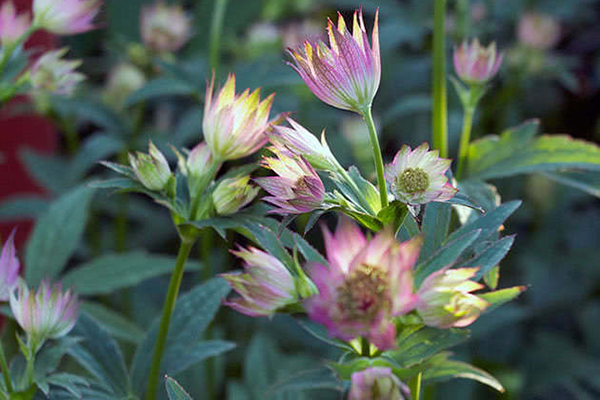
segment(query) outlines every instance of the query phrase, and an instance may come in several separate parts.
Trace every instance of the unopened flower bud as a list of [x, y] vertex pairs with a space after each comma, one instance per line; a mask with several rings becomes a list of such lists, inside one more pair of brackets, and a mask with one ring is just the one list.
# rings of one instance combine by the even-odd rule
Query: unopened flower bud
[[453, 59], [455, 70], [460, 79], [468, 84], [475, 84], [479, 85], [484, 84], [492, 79], [497, 73], [503, 60], [503, 54], [497, 52], [496, 45], [497, 44], [493, 43], [487, 47], [481, 45], [477, 38], [470, 43], [465, 40], [460, 47], [454, 49]]
[[216, 210], [219, 215], [229, 215], [235, 213], [248, 204], [256, 197], [260, 189], [257, 187], [250, 184], [250, 176], [246, 175], [246, 176], [225, 179], [221, 181], [213, 193], [213, 202]]
[[144, 44], [149, 48], [158, 53], [171, 52], [177, 51], [187, 43], [191, 36], [191, 19], [180, 6], [174, 6], [168, 5], [161, 1], [159, 1], [153, 5], [142, 8], [140, 25], [141, 29], [141, 34]]
[[115, 67], [110, 73], [104, 95], [105, 101], [112, 106], [120, 109], [124, 104], [129, 95], [143, 86], [145, 82], [145, 76], [140, 70], [131, 64], [124, 63]]
[[78, 84], [85, 79], [84, 75], [74, 70], [81, 64], [80, 60], [69, 61], [61, 58], [67, 53], [67, 48], [57, 50], [48, 52], [41, 56], [32, 66], [30, 70], [30, 82], [33, 89], [43, 92], [69, 96], [74, 92]]
[[395, 376], [390, 368], [384, 367], [371, 367], [359, 372], [354, 372], [351, 377], [352, 384], [348, 400], [404, 400], [410, 398], [410, 393], [408, 387], [404, 384]]
[[157, 191], [163, 190], [171, 177], [171, 172], [167, 161], [163, 154], [160, 151], [151, 141], [149, 144], [149, 152], [148, 154], [137, 152], [135, 156], [133, 154], [129, 154], [129, 162], [136, 176], [142, 185], [150, 190]]

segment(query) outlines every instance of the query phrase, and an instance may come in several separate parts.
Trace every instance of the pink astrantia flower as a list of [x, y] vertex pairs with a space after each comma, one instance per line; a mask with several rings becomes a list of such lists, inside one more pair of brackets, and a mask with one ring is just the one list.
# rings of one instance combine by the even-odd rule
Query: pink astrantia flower
[[16, 256], [16, 251], [14, 243], [14, 238], [15, 230], [13, 230], [2, 248], [2, 252], [0, 256], [0, 301], [8, 301], [10, 297], [10, 294], [17, 284], [19, 274], [20, 264], [18, 259]]
[[529, 13], [522, 16], [519, 21], [517, 29], [517, 35], [520, 42], [534, 49], [545, 50], [552, 48], [557, 44], [561, 37], [561, 29], [559, 21], [548, 15]]
[[396, 327], [392, 319], [413, 310], [417, 297], [413, 292], [413, 283], [412, 268], [418, 257], [420, 246], [419, 238], [399, 244], [390, 231], [382, 231], [369, 241], [356, 225], [348, 219], [342, 218], [339, 223], [334, 235], [324, 228], [324, 237], [329, 267], [319, 264], [312, 264], [308, 274], [319, 290], [319, 294], [307, 300], [305, 306], [310, 318], [326, 326], [331, 335], [342, 340], [350, 340], [360, 336], [366, 337], [382, 351], [395, 347]]
[[29, 14], [24, 13], [17, 15], [15, 6], [12, 1], [5, 1], [0, 8], [0, 43], [4, 46], [14, 42], [22, 36], [26, 32], [30, 25], [30, 21]]
[[471, 280], [476, 274], [479, 268], [468, 268], [450, 269], [446, 268], [429, 275], [422, 284], [418, 292], [419, 296], [417, 307], [419, 314], [427, 325], [444, 329], [454, 327], [465, 327], [474, 322], [490, 304], [486, 301], [470, 292], [485, 288], [484, 285]]
[[262, 199], [280, 208], [272, 212], [283, 214], [297, 214], [309, 212], [322, 206], [325, 193], [325, 188], [319, 176], [309, 163], [302, 157], [293, 154], [281, 148], [275, 147], [271, 149], [278, 158], [266, 157], [261, 161], [263, 166], [275, 172], [277, 176], [273, 177], [257, 178], [256, 182], [271, 195]]
[[410, 392], [407, 386], [398, 379], [393, 373], [391, 368], [383, 367], [371, 367], [361, 371], [352, 373], [351, 378], [351, 389], [349, 395], [348, 400], [404, 400], [410, 398]]
[[34, 22], [38, 28], [42, 28], [59, 35], [68, 35], [82, 33], [94, 29], [93, 20], [99, 12], [101, 4], [101, 0], [34, 0], [33, 6]]
[[270, 125], [268, 118], [274, 95], [273, 93], [261, 102], [260, 97], [260, 88], [251, 93], [247, 88], [242, 94], [235, 96], [235, 76], [230, 74], [226, 83], [214, 99], [213, 94], [214, 78], [207, 87], [204, 112], [203, 125], [204, 137], [215, 159], [223, 161], [237, 159], [250, 155], [264, 145], [268, 139], [266, 132]]
[[77, 67], [82, 64], [80, 60], [66, 60], [62, 58], [66, 53], [68, 49], [64, 48], [57, 50], [48, 52], [42, 55], [32, 66], [30, 70], [30, 82], [32, 87], [37, 90], [67, 96], [72, 95], [78, 84], [85, 79], [84, 75], [75, 71]]
[[348, 31], [343, 17], [339, 13], [337, 29], [331, 20], [328, 20], [329, 48], [322, 42], [315, 44], [305, 42], [303, 55], [297, 51], [287, 49], [293, 58], [294, 64], [287, 63], [293, 67], [315, 95], [324, 102], [337, 108], [358, 112], [362, 112], [371, 104], [380, 84], [381, 70], [378, 25], [378, 9], [376, 13], [372, 36], [372, 47], [369, 43], [361, 9], [353, 14], [353, 33]]
[[469, 84], [484, 84], [493, 78], [499, 70], [503, 58], [503, 54], [497, 52], [496, 45], [497, 44], [493, 43], [487, 47], [481, 45], [477, 38], [470, 42], [464, 41], [458, 48], [454, 48], [453, 58], [455, 71], [461, 80]]
[[176, 51], [185, 45], [190, 38], [192, 33], [191, 24], [191, 19], [185, 12], [181, 6], [170, 6], [159, 0], [155, 5], [143, 7], [140, 18], [140, 26], [142, 39], [145, 45], [157, 53], [172, 52]]
[[437, 150], [429, 151], [428, 143], [424, 143], [412, 151], [410, 146], [404, 145], [394, 158], [393, 162], [386, 166], [385, 177], [391, 192], [398, 201], [412, 205], [425, 204], [432, 201], [442, 202], [451, 199], [458, 190], [450, 185], [445, 173], [451, 165], [451, 160], [439, 158]]
[[297, 301], [294, 278], [285, 266], [275, 257], [258, 249], [251, 247], [247, 249], [241, 249], [232, 253], [245, 261], [245, 272], [226, 273], [221, 275], [241, 297], [234, 298], [223, 303], [239, 312], [251, 316], [272, 316], [278, 309]]
[[75, 325], [79, 311], [79, 301], [76, 295], [70, 290], [63, 292], [60, 282], [52, 286], [47, 279], [40, 284], [37, 292], [30, 290], [24, 281], [20, 282], [16, 290], [10, 294], [10, 306], [15, 320], [39, 348], [46, 339], [55, 339], [67, 335]]

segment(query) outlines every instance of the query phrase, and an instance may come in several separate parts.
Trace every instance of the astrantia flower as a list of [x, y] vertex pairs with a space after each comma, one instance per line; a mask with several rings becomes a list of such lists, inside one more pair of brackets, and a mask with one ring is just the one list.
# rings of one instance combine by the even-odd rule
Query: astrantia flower
[[30, 70], [30, 82], [32, 87], [37, 90], [45, 92], [68, 96], [74, 92], [78, 84], [85, 79], [84, 75], [74, 70], [81, 64], [81, 60], [73, 60], [69, 61], [61, 58], [67, 53], [67, 48], [57, 50], [48, 52], [42, 55], [32, 66]]
[[484, 285], [471, 280], [476, 274], [479, 268], [468, 268], [450, 269], [446, 268], [432, 274], [425, 279], [418, 292], [419, 297], [417, 308], [419, 314], [427, 325], [439, 328], [464, 327], [474, 322], [490, 304], [486, 301], [470, 292], [485, 288]]
[[14, 243], [14, 237], [15, 231], [13, 230], [2, 248], [2, 252], [0, 256], [0, 301], [8, 301], [10, 297], [10, 294], [17, 284], [20, 265], [18, 258], [16, 256], [16, 251]]
[[10, 304], [13, 315], [17, 322], [39, 348], [46, 339], [55, 339], [67, 335], [75, 325], [79, 311], [79, 302], [77, 296], [69, 290], [63, 293], [61, 283], [51, 286], [47, 280], [42, 282], [36, 292], [28, 288], [25, 282], [21, 281], [16, 290], [10, 294]]
[[139, 69], [133, 65], [128, 63], [122, 63], [112, 69], [109, 74], [103, 98], [106, 103], [116, 108], [121, 108], [130, 94], [142, 87], [146, 81], [144, 73]]
[[307, 300], [305, 306], [310, 318], [326, 326], [332, 336], [345, 340], [350, 340], [360, 336], [366, 337], [382, 351], [395, 347], [396, 327], [392, 319], [413, 310], [417, 297], [413, 292], [413, 283], [412, 268], [418, 257], [420, 246], [419, 238], [399, 244], [390, 231], [383, 231], [368, 240], [354, 223], [347, 219], [341, 219], [334, 236], [324, 228], [325, 245], [329, 267], [319, 264], [312, 264], [308, 274], [319, 290], [319, 294]]
[[294, 155], [282, 149], [274, 148], [272, 150], [278, 158], [265, 157], [262, 162], [263, 166], [275, 172], [279, 176], [254, 179], [258, 184], [271, 195], [262, 199], [280, 208], [272, 212], [283, 214], [296, 214], [308, 212], [318, 208], [322, 205], [325, 193], [325, 188], [320, 178], [310, 164], [300, 156]]
[[88, 31], [95, 28], [93, 21], [100, 9], [101, 4], [101, 0], [34, 0], [33, 5], [34, 21], [37, 27], [42, 28], [59, 35], [65, 35], [76, 34]]
[[4, 46], [14, 42], [22, 36], [26, 32], [30, 25], [30, 19], [28, 14], [24, 13], [17, 15], [15, 6], [12, 1], [5, 1], [0, 8], [0, 43]]
[[534, 49], [545, 50], [552, 48], [557, 44], [561, 36], [561, 30], [559, 21], [548, 15], [530, 13], [522, 16], [519, 21], [517, 29], [517, 34], [520, 42]]
[[245, 261], [245, 272], [226, 273], [221, 275], [241, 297], [234, 298], [224, 303], [239, 312], [251, 316], [272, 316], [278, 309], [297, 302], [297, 295], [295, 287], [294, 278], [285, 266], [276, 257], [255, 248], [251, 247], [247, 249], [241, 249], [232, 253]]
[[412, 205], [425, 204], [433, 201], [442, 202], [451, 199], [458, 190], [449, 184], [445, 172], [450, 166], [451, 160], [439, 158], [437, 150], [429, 151], [428, 143], [424, 143], [411, 151], [410, 147], [406, 145], [397, 153], [392, 163], [386, 166], [385, 177], [391, 191], [397, 200]]
[[225, 179], [220, 182], [212, 194], [214, 205], [218, 215], [229, 215], [235, 213], [248, 204], [254, 199], [260, 190], [258, 187], [250, 184], [250, 176], [248, 175], [238, 177]]
[[369, 43], [361, 10], [354, 12], [352, 34], [348, 31], [343, 17], [339, 13], [337, 29], [332, 21], [328, 21], [328, 29], [330, 48], [320, 41], [317, 45], [305, 41], [304, 54], [288, 49], [294, 60], [294, 64], [288, 63], [293, 67], [315, 95], [324, 102], [334, 107], [361, 113], [371, 104], [380, 84], [381, 70], [378, 25], [378, 10], [376, 13], [372, 36], [372, 47]]
[[235, 76], [231, 74], [216, 98], [213, 98], [214, 78], [208, 86], [206, 94], [203, 122], [204, 137], [214, 157], [218, 160], [231, 160], [240, 158], [250, 155], [264, 145], [268, 139], [265, 133], [270, 124], [268, 118], [274, 95], [273, 93], [261, 102], [260, 97], [260, 88], [251, 93], [247, 88], [242, 94], [235, 96]]
[[493, 78], [499, 70], [503, 57], [503, 53], [497, 53], [496, 44], [494, 43], [484, 48], [476, 38], [470, 42], [464, 41], [459, 48], [455, 47], [453, 57], [455, 71], [461, 80], [468, 84], [484, 84]]
[[167, 160], [157, 147], [150, 141], [148, 154], [139, 152], [134, 155], [130, 153], [129, 156], [129, 162], [136, 176], [142, 185], [150, 190], [157, 191], [164, 189], [171, 177], [171, 172]]
[[191, 38], [191, 19], [185, 12], [181, 6], [170, 6], [159, 0], [155, 5], [143, 7], [141, 14], [140, 28], [143, 41], [146, 46], [158, 53], [169, 52], [173, 52], [179, 50]]
[[400, 381], [393, 373], [391, 369], [386, 367], [371, 367], [362, 371], [352, 373], [351, 380], [352, 385], [349, 395], [348, 400], [404, 400], [410, 398], [410, 392], [407, 386]]

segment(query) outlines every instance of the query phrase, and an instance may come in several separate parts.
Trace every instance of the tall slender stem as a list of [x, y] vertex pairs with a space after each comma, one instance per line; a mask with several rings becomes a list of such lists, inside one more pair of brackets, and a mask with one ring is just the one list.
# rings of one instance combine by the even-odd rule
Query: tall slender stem
[[434, 9], [434, 26], [433, 49], [433, 114], [432, 118], [433, 136], [433, 147], [439, 150], [441, 157], [447, 157], [448, 153], [447, 126], [447, 97], [446, 84], [445, 61], [446, 56], [445, 49], [445, 24], [446, 0], [435, 0]]
[[370, 344], [367, 338], [366, 337], [362, 337], [360, 338], [361, 350], [361, 355], [363, 356], [370, 357]]
[[468, 151], [472, 127], [474, 111], [475, 111], [473, 107], [465, 107], [464, 111], [462, 131], [461, 135], [459, 151], [457, 172], [456, 175], [456, 179], [460, 180], [464, 171], [465, 166], [467, 162], [468, 155]]
[[420, 400], [422, 381], [422, 373], [419, 373], [416, 377], [412, 378], [410, 382], [410, 390], [412, 398], [412, 400]]
[[162, 315], [154, 351], [153, 359], [149, 376], [148, 385], [146, 395], [146, 400], [155, 400], [156, 397], [162, 358], [165, 347], [171, 317], [178, 294], [182, 279], [185, 265], [195, 240], [182, 238], [173, 273], [172, 273], [167, 295], [163, 307]]
[[12, 381], [10, 376], [7, 362], [3, 348], [3, 347], [0, 341], [0, 368], [2, 368], [2, 373], [6, 388], [7, 390], [10, 395], [13, 391]]
[[381, 150], [380, 147], [376, 130], [372, 115], [371, 107], [369, 106], [362, 114], [365, 119], [369, 132], [377, 175], [380, 197], [382, 209], [388, 206], [388, 198], [386, 184], [384, 176], [384, 168]]
[[216, 71], [218, 68], [220, 60], [220, 38], [226, 9], [228, 0], [215, 0], [215, 3], [212, 16], [209, 47], [209, 59], [211, 68]]

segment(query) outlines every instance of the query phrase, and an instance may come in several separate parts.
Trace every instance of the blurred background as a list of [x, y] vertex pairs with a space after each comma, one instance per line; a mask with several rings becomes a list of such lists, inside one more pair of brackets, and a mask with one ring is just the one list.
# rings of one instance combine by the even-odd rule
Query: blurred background
[[[358, 164], [365, 175], [372, 175], [373, 167], [366, 128], [357, 116], [322, 104], [287, 64], [286, 48], [325, 38], [326, 18], [335, 18], [337, 9], [347, 18], [362, 3], [370, 33], [375, 9], [380, 7], [380, 37], [382, 53], [382, 82], [373, 107], [387, 161], [405, 143], [412, 145], [431, 140], [431, 39], [433, 20], [433, 0], [198, 0], [178, 1], [191, 20], [189, 41], [176, 51], [149, 53], [140, 31], [140, 12], [151, 0], [106, 0], [99, 30], [60, 40], [39, 34], [27, 45], [31, 48], [70, 46], [69, 57], [82, 59], [87, 81], [74, 99], [19, 99], [0, 111], [0, 211], [2, 238], [17, 224], [21, 246], [33, 220], [51, 200], [79, 183], [108, 176], [95, 162], [107, 158], [122, 159], [129, 150], [146, 148], [149, 137], [168, 152], [167, 144], [190, 147], [201, 139], [202, 102], [205, 85], [213, 69], [220, 84], [230, 71], [236, 74], [238, 89], [261, 87], [264, 94], [276, 92], [273, 112], [294, 111], [294, 118], [316, 134], [325, 128], [331, 149], [344, 165]], [[518, 300], [475, 322], [471, 342], [455, 349], [458, 357], [492, 372], [508, 390], [502, 395], [471, 381], [456, 381], [427, 388], [425, 399], [600, 399], [600, 177], [594, 177], [584, 192], [563, 186], [539, 174], [495, 181], [503, 201], [521, 198], [525, 202], [505, 225], [506, 234], [517, 234], [517, 241], [501, 267], [500, 288], [523, 283], [530, 288]], [[505, 56], [502, 70], [478, 108], [473, 136], [497, 134], [526, 120], [539, 117], [543, 133], [556, 133], [600, 143], [600, 0], [450, 0], [447, 20], [448, 50], [466, 38], [477, 37], [485, 44], [494, 41]], [[195, 399], [214, 398], [265, 400], [264, 391], [284, 378], [336, 356], [336, 352], [307, 334], [292, 318], [251, 319], [222, 308], [210, 335], [237, 341], [238, 348], [211, 363], [197, 366], [179, 380]], [[176, 236], [166, 211], [145, 198], [97, 192], [91, 207], [84, 245], [78, 250], [76, 262], [109, 252], [142, 248], [166, 253], [175, 251]], [[159, 310], [166, 288], [167, 277], [152, 279], [102, 299], [104, 305], [125, 311], [142, 332]], [[215, 235], [206, 235], [198, 247], [198, 258], [211, 261], [202, 272], [187, 275], [185, 284], [190, 287], [204, 276], [239, 267], [225, 249], [238, 239], [230, 235], [227, 243]], [[450, 154], [456, 155], [462, 115], [458, 97], [449, 89]], [[268, 397], [276, 399], [340, 399], [340, 391], [322, 391]], [[131, 356], [133, 338], [119, 338]], [[319, 249], [320, 234], [314, 229], [309, 237]], [[21, 9], [28, 9], [30, 1], [16, 1]], [[448, 73], [454, 74], [449, 58]]]

